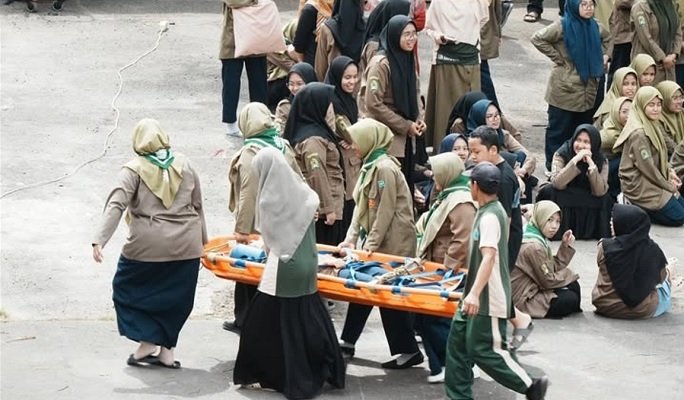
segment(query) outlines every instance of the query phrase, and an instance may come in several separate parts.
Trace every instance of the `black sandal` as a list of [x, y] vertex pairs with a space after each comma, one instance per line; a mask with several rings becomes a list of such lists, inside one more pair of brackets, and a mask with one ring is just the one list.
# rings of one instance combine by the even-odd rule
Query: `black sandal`
[[160, 361], [157, 356], [151, 354], [137, 360], [132, 352], [127, 360], [127, 365], [132, 366], [140, 367], [144, 367], [153, 365], [157, 365]]

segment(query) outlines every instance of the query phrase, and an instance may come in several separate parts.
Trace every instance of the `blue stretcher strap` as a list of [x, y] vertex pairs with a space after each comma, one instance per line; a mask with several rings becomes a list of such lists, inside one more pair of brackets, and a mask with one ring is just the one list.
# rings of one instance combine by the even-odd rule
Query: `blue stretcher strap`
[[240, 268], [245, 268], [246, 266], [246, 261], [241, 259], [235, 259], [234, 263], [233, 263], [235, 267]]

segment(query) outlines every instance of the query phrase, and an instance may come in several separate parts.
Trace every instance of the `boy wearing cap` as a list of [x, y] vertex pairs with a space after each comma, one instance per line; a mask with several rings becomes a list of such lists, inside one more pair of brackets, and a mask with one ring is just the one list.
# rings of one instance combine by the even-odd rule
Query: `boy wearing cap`
[[543, 399], [548, 385], [547, 377], [533, 380], [518, 362], [514, 354], [509, 352], [506, 337], [506, 324], [511, 315], [512, 306], [508, 260], [508, 217], [497, 197], [501, 176], [499, 168], [489, 162], [484, 161], [477, 164], [471, 172], [470, 181], [472, 197], [479, 205], [473, 226], [470, 246], [469, 269], [462, 301], [453, 319], [447, 345], [445, 386], [448, 399], [473, 399], [472, 386], [474, 379], [471, 366], [476, 365], [499, 383], [517, 392], [526, 394], [527, 399]]

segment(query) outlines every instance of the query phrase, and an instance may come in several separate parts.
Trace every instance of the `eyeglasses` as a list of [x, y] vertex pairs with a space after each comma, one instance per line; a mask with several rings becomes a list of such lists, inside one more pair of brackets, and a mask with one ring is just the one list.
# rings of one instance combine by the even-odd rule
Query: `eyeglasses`
[[495, 113], [491, 114], [485, 114], [485, 118], [489, 120], [493, 119], [500, 118], [500, 114], [498, 113]]
[[671, 98], [671, 100], [674, 102], [682, 102], [684, 100], [684, 96], [680, 95], [676, 95]]
[[417, 32], [415, 31], [409, 31], [407, 32], [403, 32], [401, 35], [402, 38], [408, 39], [412, 39], [417, 38]]
[[595, 8], [595, 5], [593, 1], [589, 2], [584, 2], [580, 3], [580, 7], [586, 9], [591, 9]]

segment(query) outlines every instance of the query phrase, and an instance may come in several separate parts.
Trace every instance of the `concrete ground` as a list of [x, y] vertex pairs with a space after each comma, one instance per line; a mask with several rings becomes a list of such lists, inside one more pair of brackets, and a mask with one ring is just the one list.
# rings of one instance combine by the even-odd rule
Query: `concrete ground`
[[[47, 4], [41, 4], [38, 13], [26, 14], [21, 3], [0, 7], [0, 126], [2, 181], [0, 187], [1, 254], [0, 393], [3, 399], [119, 399], [216, 398], [277, 399], [280, 395], [234, 388], [231, 377], [239, 338], [220, 329], [221, 321], [230, 315], [232, 284], [201, 271], [194, 313], [182, 333], [177, 353], [184, 366], [180, 371], [129, 368], [123, 363], [135, 345], [117, 334], [111, 300], [111, 282], [119, 250], [125, 238], [125, 227], [121, 227], [105, 250], [105, 261], [101, 266], [92, 262], [90, 242], [103, 205], [121, 165], [132, 157], [130, 137], [134, 124], [143, 117], [157, 118], [170, 134], [175, 148], [187, 154], [201, 175], [210, 236], [231, 232], [233, 221], [227, 209], [227, 162], [241, 141], [226, 138], [220, 119], [220, 66], [217, 55], [220, 20], [218, 1], [68, 0], [62, 13], [49, 12]], [[545, 372], [551, 379], [548, 399], [674, 399], [684, 383], [684, 371], [681, 333], [684, 326], [684, 300], [677, 298], [672, 313], [651, 321], [618, 321], [596, 317], [589, 296], [596, 277], [595, 242], [577, 242], [577, 254], [571, 265], [581, 276], [584, 313], [564, 320], [538, 320], [534, 334], [520, 352], [520, 358], [535, 376]], [[523, 4], [517, 4], [506, 27], [500, 58], [490, 63], [502, 108], [525, 133], [525, 144], [540, 157], [547, 106], [542, 98], [551, 64], [529, 44], [530, 34], [552, 21], [530, 24], [522, 23]], [[406, 371], [383, 371], [378, 364], [389, 357], [378, 317], [374, 314], [357, 348], [358, 357], [349, 365], [347, 389], [325, 393], [321, 399], [443, 399], [443, 386], [426, 384], [426, 365]], [[117, 71], [154, 45], [161, 19], [175, 23], [161, 39], [158, 49], [123, 73], [124, 87], [116, 102], [121, 114], [118, 127], [106, 141], [117, 120], [110, 105], [118, 88]], [[653, 227], [653, 235], [668, 255], [684, 260], [684, 228]], [[523, 397], [482, 378], [475, 383], [476, 399], [518, 399]], [[429, 41], [421, 36], [422, 85], [427, 88]], [[284, 20], [291, 18], [293, 0], [279, 1]], [[60, 182], [38, 185], [69, 173], [79, 164], [94, 160]], [[332, 313], [338, 330], [344, 317], [344, 303]], [[556, 12], [547, 12], [544, 18], [557, 18]], [[107, 154], [98, 158], [107, 142]]]

